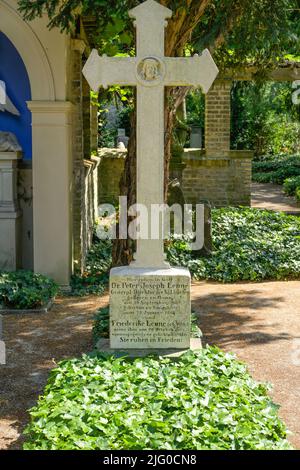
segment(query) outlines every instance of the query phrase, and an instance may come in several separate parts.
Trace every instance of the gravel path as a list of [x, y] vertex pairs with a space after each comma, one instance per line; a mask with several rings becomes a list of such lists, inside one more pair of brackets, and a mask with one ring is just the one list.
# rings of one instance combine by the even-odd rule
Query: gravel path
[[289, 214], [296, 215], [300, 215], [300, 203], [296, 202], [295, 198], [293, 197], [286, 196], [283, 192], [282, 186], [270, 183], [252, 183], [251, 207], [263, 209], [267, 209], [277, 211], [281, 211]]

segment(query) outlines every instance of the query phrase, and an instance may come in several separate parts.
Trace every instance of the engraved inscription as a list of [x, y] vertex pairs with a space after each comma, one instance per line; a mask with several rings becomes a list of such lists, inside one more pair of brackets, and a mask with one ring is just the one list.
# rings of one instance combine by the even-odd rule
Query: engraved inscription
[[128, 349], [149, 348], [168, 348], [181, 349], [189, 347], [190, 339], [190, 281], [188, 277], [156, 276], [127, 276], [123, 278], [112, 278], [110, 286], [111, 303], [110, 308], [110, 329], [111, 347]]

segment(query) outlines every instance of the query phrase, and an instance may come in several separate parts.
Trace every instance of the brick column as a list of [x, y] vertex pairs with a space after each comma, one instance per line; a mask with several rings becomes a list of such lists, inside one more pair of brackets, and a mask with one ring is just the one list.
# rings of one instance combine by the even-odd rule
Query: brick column
[[230, 132], [231, 90], [232, 82], [229, 80], [216, 80], [213, 86], [206, 96], [205, 125], [205, 143], [206, 155], [209, 157], [222, 157], [227, 156], [230, 149]]

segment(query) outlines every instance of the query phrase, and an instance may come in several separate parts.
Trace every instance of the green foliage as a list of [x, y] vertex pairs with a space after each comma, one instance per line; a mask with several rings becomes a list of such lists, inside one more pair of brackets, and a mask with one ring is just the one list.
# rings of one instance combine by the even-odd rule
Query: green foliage
[[[110, 94], [108, 97], [106, 92], [100, 92], [99, 99], [101, 100], [102, 104], [99, 115], [99, 147], [115, 148], [117, 136], [117, 129], [121, 128], [125, 129], [127, 137], [128, 135], [129, 137], [131, 128], [130, 121], [130, 116], [133, 109], [133, 106], [131, 97], [126, 95], [126, 102], [122, 101], [113, 95], [117, 93], [116, 87], [109, 90]], [[116, 115], [114, 121], [115, 122], [109, 122], [108, 115], [111, 105], [114, 105]]]
[[171, 264], [188, 267], [195, 279], [209, 279], [222, 282], [251, 281], [260, 281], [266, 279], [300, 278], [300, 218], [265, 210], [242, 208], [225, 208], [212, 210], [212, 234], [214, 246], [212, 256], [205, 258], [195, 257], [194, 253], [189, 250], [187, 241], [174, 239], [167, 245], [167, 257]]
[[[212, 209], [212, 222], [213, 252], [210, 257], [197, 257], [194, 252], [189, 250], [188, 240], [181, 238], [173, 238], [166, 242], [166, 252], [168, 259], [172, 265], [176, 266], [180, 265], [189, 268], [195, 279], [209, 279], [224, 282], [234, 282], [243, 280], [258, 281], [266, 279], [300, 278], [300, 219], [296, 217], [264, 210], [243, 208]], [[72, 295], [102, 294], [108, 285], [108, 271], [111, 265], [111, 254], [112, 242], [108, 240], [100, 240], [96, 239], [88, 255], [86, 270], [82, 276], [78, 274], [72, 278]]]
[[0, 303], [2, 303], [6, 306], [13, 309], [34, 309], [45, 305], [50, 299], [54, 298], [58, 291], [58, 287], [54, 281], [45, 276], [28, 271], [18, 271], [14, 272], [4, 272], [0, 273]]
[[[278, 62], [287, 54], [299, 55], [298, 43], [299, 33], [299, 0], [253, 0], [249, 2], [242, 2], [238, 0], [215, 0], [207, 3], [206, 7], [202, 11], [203, 3], [198, 0], [193, 0], [188, 2], [177, 0], [166, 0], [163, 4], [172, 9], [175, 17], [180, 23], [182, 12], [187, 12], [186, 20], [179, 31], [177, 42], [173, 45], [179, 53], [185, 50], [191, 53], [200, 51], [205, 47], [210, 47], [214, 52], [214, 56], [219, 65], [236, 65], [240, 66], [250, 62], [260, 67], [265, 67]], [[120, 53], [131, 53], [134, 42], [134, 28], [131, 20], [128, 16], [128, 10], [139, 4], [142, 0], [73, 0], [67, 0], [62, 3], [57, 0], [18, 0], [19, 8], [26, 20], [31, 20], [46, 13], [49, 18], [49, 27], [57, 27], [69, 31], [78, 26], [78, 15], [98, 18], [94, 33], [94, 42], [102, 53], [113, 55]]]
[[112, 240], [100, 240], [94, 236], [94, 241], [90, 249], [86, 259], [86, 264], [85, 271], [81, 274], [80, 272], [71, 277], [71, 283], [72, 295], [77, 296], [82, 296], [92, 294], [96, 294], [101, 295], [107, 287], [108, 283], [108, 272], [111, 266], [112, 258], [111, 252], [112, 248]]
[[102, 338], [108, 338], [109, 336], [109, 307], [103, 307], [105, 308], [100, 308], [96, 313], [95, 318], [94, 316], [93, 333], [93, 343], [96, 344], [99, 339]]
[[187, 118], [187, 124], [190, 126], [198, 126], [204, 129], [205, 121], [205, 100], [204, 95], [200, 90], [194, 89], [190, 91], [186, 98]]
[[283, 186], [284, 192], [288, 195], [292, 196], [296, 195], [297, 190], [300, 189], [300, 174], [299, 176], [288, 178], [284, 180]]
[[300, 125], [299, 120], [300, 114], [300, 108], [292, 103], [292, 95], [293, 91], [291, 83], [287, 83], [269, 82], [265, 83], [247, 82], [235, 82], [232, 91], [232, 134], [231, 138], [233, 148], [253, 150], [257, 156], [268, 154], [278, 154], [282, 153], [289, 154], [300, 152]]
[[197, 450], [238, 450], [291, 449], [286, 439], [286, 428], [278, 417], [278, 407], [269, 399], [267, 387], [254, 381], [249, 374], [245, 365], [239, 362], [230, 354], [221, 352], [218, 348], [209, 347], [198, 352], [185, 353], [177, 362], [166, 359], [149, 357], [132, 360], [94, 354], [77, 359], [63, 361], [52, 371], [43, 395], [39, 399], [37, 406], [30, 410], [31, 422], [25, 431], [27, 439], [23, 449], [30, 450], [125, 450], [155, 449], [174, 450], [186, 449]]
[[[100, 338], [109, 338], [109, 307], [99, 308], [94, 318], [93, 331], [93, 342], [95, 345]], [[197, 323], [198, 321], [196, 314], [192, 312], [191, 321], [191, 337], [198, 338], [202, 336], [201, 330], [199, 328]]]
[[261, 159], [253, 162], [252, 167], [253, 172], [252, 175], [252, 180], [263, 183], [267, 183], [269, 182], [279, 184], [283, 184], [286, 179], [288, 178], [300, 176], [300, 155], [294, 155], [290, 156], [284, 155], [278, 155], [274, 156], [268, 156]]

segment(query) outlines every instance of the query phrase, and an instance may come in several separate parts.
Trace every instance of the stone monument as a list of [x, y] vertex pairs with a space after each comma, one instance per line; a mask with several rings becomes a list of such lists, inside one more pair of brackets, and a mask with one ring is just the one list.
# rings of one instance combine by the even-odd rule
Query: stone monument
[[21, 148], [14, 134], [6, 132], [0, 132], [0, 270], [13, 271], [20, 267], [21, 257], [20, 249], [21, 245], [20, 239], [21, 233], [21, 211], [19, 207], [17, 195], [17, 168], [18, 162], [22, 157]]
[[[166, 20], [172, 16], [172, 11], [152, 0], [148, 0], [129, 12], [130, 17], [134, 18], [137, 36], [136, 57], [99, 57], [98, 52], [93, 50], [83, 70], [84, 75], [93, 90], [97, 91], [99, 86], [120, 85], [137, 87], [137, 202], [147, 208], [150, 215], [152, 204], [160, 205], [164, 203], [164, 87], [169, 86], [200, 86], [205, 94], [209, 89], [219, 72], [208, 50], [204, 51], [201, 56], [178, 58], [164, 56], [164, 44]], [[191, 315], [190, 294], [190, 285], [191, 279], [189, 271], [183, 268], [171, 268], [165, 259], [162, 229], [158, 238], [151, 238], [149, 229], [148, 239], [137, 239], [137, 249], [131, 266], [113, 268], [110, 273], [110, 347], [114, 350], [184, 350], [190, 348], [190, 319]]]

